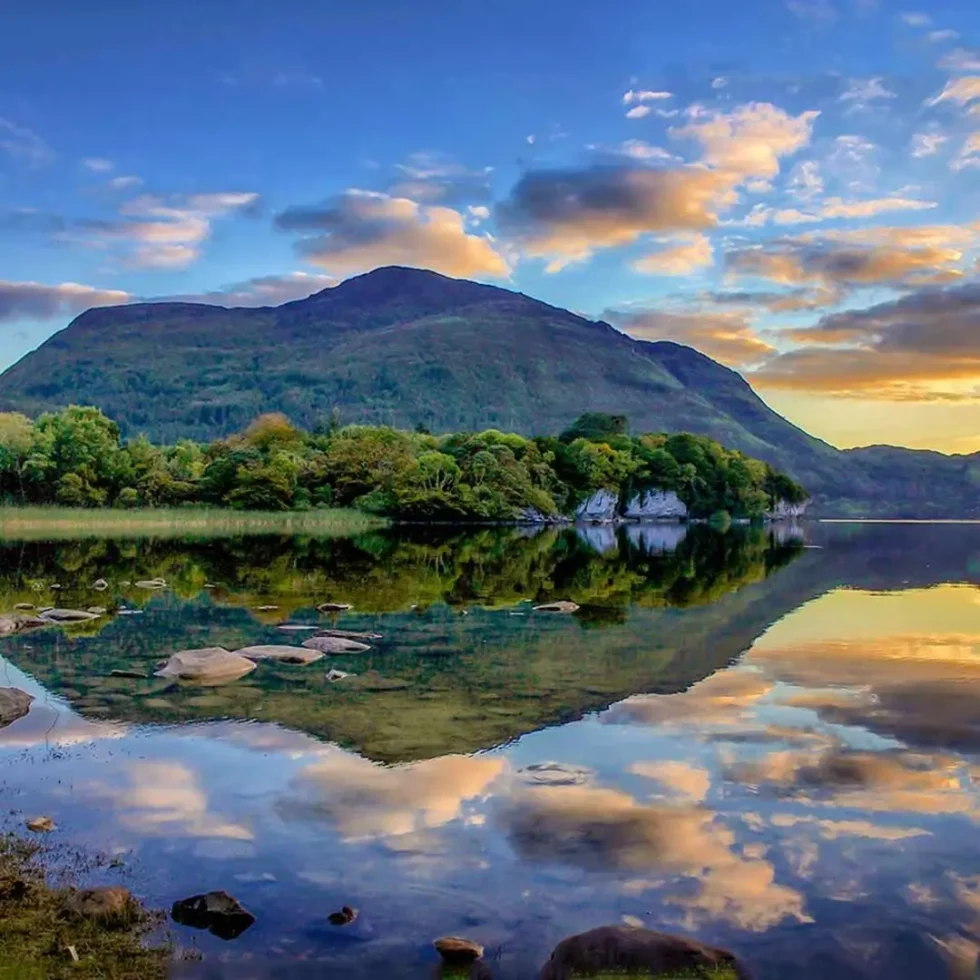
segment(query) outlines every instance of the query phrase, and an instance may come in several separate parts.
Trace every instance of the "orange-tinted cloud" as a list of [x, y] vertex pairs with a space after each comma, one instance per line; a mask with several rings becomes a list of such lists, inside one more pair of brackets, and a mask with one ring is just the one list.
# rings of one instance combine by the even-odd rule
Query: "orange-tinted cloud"
[[713, 246], [705, 234], [695, 234], [687, 238], [650, 253], [633, 262], [632, 267], [635, 271], [646, 274], [679, 276], [691, 274], [699, 269], [710, 267], [714, 260]]

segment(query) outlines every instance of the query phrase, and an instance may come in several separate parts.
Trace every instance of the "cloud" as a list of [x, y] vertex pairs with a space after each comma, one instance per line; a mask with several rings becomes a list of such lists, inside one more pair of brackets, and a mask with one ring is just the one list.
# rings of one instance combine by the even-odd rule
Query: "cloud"
[[905, 12], [900, 15], [900, 18], [906, 25], [914, 27], [926, 27], [930, 26], [932, 22], [931, 18], [928, 14], [920, 12]]
[[391, 264], [419, 266], [458, 276], [507, 276], [510, 271], [509, 263], [495, 247], [491, 237], [466, 233], [462, 214], [447, 207], [421, 205], [411, 200], [368, 191], [352, 190], [320, 206], [290, 208], [277, 216], [275, 223], [281, 230], [301, 233], [297, 251], [307, 260], [331, 272], [354, 272]]
[[822, 194], [824, 190], [824, 182], [817, 162], [812, 160], [797, 163], [788, 176], [786, 187], [788, 193], [803, 201], [810, 201]]
[[816, 111], [806, 111], [795, 117], [770, 103], [749, 103], [727, 113], [698, 106], [691, 107], [687, 113], [691, 120], [686, 126], [671, 129], [671, 135], [678, 138], [690, 138], [700, 143], [703, 149], [703, 164], [739, 178], [755, 177], [772, 178], [779, 173], [781, 157], [792, 154], [808, 144], [811, 138], [813, 123], [820, 114]]
[[713, 248], [708, 236], [698, 233], [690, 236], [676, 244], [670, 244], [666, 247], [635, 260], [631, 265], [634, 270], [641, 273], [660, 275], [689, 275], [700, 269], [711, 266], [714, 261]]
[[866, 79], [850, 79], [848, 86], [844, 92], [840, 95], [838, 101], [855, 103], [853, 108], [864, 108], [870, 103], [886, 99], [892, 99], [896, 97], [896, 93], [888, 89], [885, 85], [882, 77], [873, 77]]
[[67, 234], [68, 238], [79, 238], [86, 244], [97, 247], [124, 246], [126, 264], [142, 268], [184, 268], [200, 257], [202, 244], [210, 237], [212, 222], [216, 219], [238, 214], [254, 213], [260, 196], [253, 192], [215, 192], [164, 197], [153, 195], [142, 195], [123, 203], [118, 210], [122, 220], [84, 220], [76, 222]]
[[489, 202], [491, 198], [490, 174], [494, 171], [492, 167], [468, 168], [442, 154], [420, 152], [412, 155], [407, 163], [395, 165], [400, 177], [388, 187], [387, 192], [392, 197], [407, 198], [421, 204], [439, 204], [454, 207], [473, 202]]
[[214, 304], [231, 307], [250, 307], [275, 306], [303, 298], [336, 284], [337, 278], [327, 275], [297, 271], [290, 273], [257, 277], [224, 286], [218, 289], [202, 293], [167, 296], [168, 300]]
[[942, 70], [965, 73], [972, 72], [980, 72], [980, 51], [973, 49], [958, 48], [943, 54], [937, 63], [937, 67]]
[[957, 171], [967, 168], [980, 168], [980, 130], [969, 135], [955, 157], [950, 163], [950, 168]]
[[941, 29], [929, 32], [927, 36], [929, 40], [935, 43], [940, 43], [947, 40], [954, 40], [958, 39], [960, 35], [957, 31], [950, 29]]
[[866, 820], [842, 820], [824, 819], [814, 816], [798, 814], [776, 813], [771, 819], [771, 825], [782, 828], [802, 825], [814, 827], [822, 838], [828, 840], [837, 840], [843, 837], [855, 837], [873, 840], [888, 841], [895, 841], [930, 835], [930, 831], [923, 828], [876, 824]]
[[347, 840], [398, 836], [442, 826], [458, 818], [465, 801], [483, 796], [505, 767], [504, 759], [452, 755], [401, 766], [387, 767], [339, 750], [303, 769], [296, 780], [295, 793], [280, 804], [282, 814], [309, 819], [327, 819], [336, 826], [339, 833]]
[[665, 91], [639, 90], [630, 90], [623, 94], [622, 101], [624, 105], [654, 101], [659, 101], [673, 98], [673, 93]]
[[640, 340], [670, 340], [693, 347], [730, 366], [741, 366], [757, 363], [775, 352], [772, 347], [756, 335], [747, 316], [739, 312], [677, 313], [648, 310], [625, 311], [605, 310], [602, 317], [624, 332]]
[[112, 160], [104, 158], [86, 158], [81, 161], [83, 167], [88, 170], [95, 173], [105, 173], [114, 170], [114, 164]]
[[786, 8], [798, 17], [819, 26], [826, 26], [833, 23], [838, 18], [838, 11], [829, 0], [786, 0]]
[[645, 161], [659, 160], [667, 162], [678, 162], [680, 158], [661, 147], [652, 145], [640, 139], [628, 139], [611, 146], [605, 146], [597, 144], [589, 144], [586, 148], [592, 151], [612, 158], [627, 157], [634, 160]]
[[660, 784], [673, 797], [687, 803], [699, 803], [705, 800], [711, 785], [711, 778], [707, 770], [682, 761], [672, 760], [633, 763], [629, 768], [629, 772]]
[[35, 282], [15, 282], [0, 280], [0, 322], [19, 319], [40, 320], [76, 314], [95, 306], [119, 305], [130, 301], [132, 297], [124, 291], [98, 288], [69, 282], [53, 285], [46, 285]]
[[949, 80], [939, 94], [926, 102], [926, 105], [933, 106], [945, 101], [952, 101], [963, 106], [980, 98], [980, 75], [967, 75], [960, 78]]
[[626, 118], [633, 119], [642, 118], [650, 114], [652, 110], [649, 106], [640, 104], [633, 107], [626, 112]]
[[771, 220], [776, 224], [814, 223], [828, 220], [866, 218], [893, 211], [913, 211], [930, 209], [937, 206], [937, 202], [895, 196], [863, 200], [845, 200], [839, 197], [827, 198], [817, 205], [805, 210], [789, 208], [770, 211]]
[[134, 189], [142, 185], [143, 181], [139, 176], [133, 175], [123, 175], [110, 178], [105, 185], [112, 190], [127, 190]]
[[41, 167], [51, 162], [56, 157], [50, 146], [35, 132], [25, 127], [20, 126], [5, 118], [0, 117], [0, 149], [14, 159], [31, 168]]
[[[707, 808], [675, 804], [642, 804], [619, 790], [586, 786], [518, 787], [498, 817], [516, 851], [526, 860], [551, 863], [558, 862], [590, 871], [647, 874], [656, 880], [637, 879], [626, 883], [629, 892], [666, 891], [663, 902], [678, 909], [688, 929], [708, 920], [725, 920], [747, 930], [762, 931], [788, 918], [806, 922], [801, 893], [775, 882], [774, 867], [764, 860], [747, 858], [735, 853], [735, 835]], [[665, 886], [664, 879], [683, 879]]]
[[971, 226], [885, 227], [813, 233], [780, 239], [761, 245], [739, 246], [729, 250], [724, 258], [731, 273], [762, 278], [785, 285], [818, 284], [831, 288], [882, 285], [920, 285], [955, 280], [963, 274], [959, 266], [964, 257], [964, 250], [974, 244], [979, 230]]
[[490, 211], [488, 207], [481, 205], [471, 205], [467, 207], [468, 214], [474, 219], [478, 221], [487, 220], [490, 216]]
[[840, 297], [836, 290], [825, 288], [798, 287], [787, 291], [718, 291], [705, 294], [704, 298], [716, 305], [744, 306], [762, 308], [774, 313], [795, 312], [818, 309], [836, 304]]
[[936, 130], [918, 133], [913, 135], [911, 145], [911, 155], [916, 158], [923, 158], [936, 154], [947, 141], [949, 137]]

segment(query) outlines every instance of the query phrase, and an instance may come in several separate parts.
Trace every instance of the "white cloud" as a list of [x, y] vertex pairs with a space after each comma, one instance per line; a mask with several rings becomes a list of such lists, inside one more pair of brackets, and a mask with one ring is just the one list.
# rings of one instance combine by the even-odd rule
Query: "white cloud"
[[668, 243], [677, 242], [640, 258], [632, 263], [632, 267], [635, 271], [646, 274], [680, 276], [692, 274], [699, 269], [712, 266], [714, 259], [712, 244], [705, 234], [695, 234], [679, 239], [668, 239]]
[[31, 168], [41, 167], [51, 162], [55, 156], [50, 146], [37, 134], [28, 128], [19, 126], [7, 119], [0, 117], [0, 150]]
[[948, 100], [964, 105], [980, 98], [980, 75], [968, 75], [957, 79], [948, 81], [942, 91], [935, 97], [927, 101], [926, 105], [933, 106]]
[[840, 95], [838, 101], [854, 103], [856, 108], [877, 100], [896, 98], [896, 93], [886, 87], [882, 77], [872, 77], [867, 79], [850, 79], [847, 89]]
[[793, 224], [838, 219], [866, 218], [893, 211], [915, 211], [928, 209], [938, 206], [935, 202], [897, 196], [864, 200], [847, 200], [837, 197], [827, 198], [818, 205], [806, 211], [795, 209], [785, 209], [777, 210], [772, 213], [772, 221], [777, 224]]
[[108, 180], [106, 186], [114, 190], [127, 190], [134, 189], [142, 185], [143, 181], [139, 176], [131, 175], [121, 175]]
[[911, 145], [911, 153], [914, 158], [921, 158], [931, 156], [937, 153], [942, 146], [949, 139], [943, 133], [936, 131], [918, 133], [913, 135]]
[[980, 168], [980, 130], [969, 135], [950, 165], [952, 169], [957, 171], [969, 168]]
[[649, 106], [641, 104], [633, 107], [626, 112], [626, 117], [632, 119], [642, 118], [650, 114], [651, 110]]
[[925, 27], [930, 26], [932, 22], [931, 18], [928, 14], [920, 12], [905, 12], [900, 15], [900, 19], [909, 26], [916, 27]]
[[31, 281], [17, 282], [0, 280], [0, 321], [21, 319], [40, 320], [78, 313], [95, 306], [117, 305], [128, 302], [133, 298], [123, 290], [103, 289], [71, 282], [49, 285]]
[[935, 43], [940, 43], [947, 40], [957, 40], [960, 36], [957, 31], [949, 29], [942, 29], [929, 32], [928, 36], [929, 40]]
[[715, 90], [720, 90], [728, 86], [730, 80], [722, 75], [713, 79], [711, 83], [711, 88]]
[[470, 205], [467, 209], [468, 213], [475, 219], [482, 221], [488, 219], [490, 216], [490, 211], [488, 207], [481, 205]]
[[937, 63], [937, 67], [943, 70], [965, 73], [970, 72], [980, 72], [980, 51], [958, 48], [943, 55]]
[[645, 103], [645, 102], [666, 100], [673, 97], [673, 93], [665, 91], [641, 90], [636, 90], [630, 89], [623, 95], [622, 99], [623, 105], [628, 105], [632, 103]]
[[82, 166], [89, 171], [96, 173], [104, 173], [112, 171], [114, 167], [113, 161], [106, 158], [86, 158], [82, 160]]
[[797, 163], [787, 178], [787, 191], [799, 200], [810, 201], [824, 192], [824, 182], [817, 162], [811, 160]]

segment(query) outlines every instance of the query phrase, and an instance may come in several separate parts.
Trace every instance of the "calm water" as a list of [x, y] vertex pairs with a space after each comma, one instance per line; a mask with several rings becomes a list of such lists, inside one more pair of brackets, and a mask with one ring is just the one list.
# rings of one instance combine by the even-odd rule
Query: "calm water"
[[[568, 933], [620, 921], [691, 933], [739, 952], [759, 979], [971, 977], [980, 934], [980, 526], [809, 525], [769, 533], [662, 527], [432, 535], [374, 534], [345, 542], [270, 539], [0, 544], [0, 612], [22, 602], [111, 609], [98, 623], [0, 640], [0, 683], [38, 696], [29, 715], [0, 731], [0, 786], [10, 825], [44, 812], [58, 823], [57, 840], [123, 857], [123, 867], [101, 875], [127, 884], [152, 906], [218, 887], [232, 891], [259, 919], [234, 942], [174, 926], [179, 943], [201, 949], [204, 962], [178, 966], [178, 977], [428, 977], [434, 962], [431, 938], [455, 932], [482, 941], [498, 978], [532, 978], [556, 942]], [[203, 688], [108, 676], [115, 667], [142, 669], [179, 648], [302, 641], [275, 628], [283, 622], [375, 630], [386, 637], [368, 653], [301, 667], [266, 664], [233, 685]], [[532, 603], [561, 598], [582, 604], [575, 616], [533, 613]], [[326, 917], [345, 903], [362, 910], [356, 925], [338, 930]], [[314, 606], [327, 600], [353, 603], [350, 613], [319, 617]], [[153, 594], [124, 583], [163, 575], [170, 587]], [[357, 675], [331, 685], [324, 676], [331, 665]]]

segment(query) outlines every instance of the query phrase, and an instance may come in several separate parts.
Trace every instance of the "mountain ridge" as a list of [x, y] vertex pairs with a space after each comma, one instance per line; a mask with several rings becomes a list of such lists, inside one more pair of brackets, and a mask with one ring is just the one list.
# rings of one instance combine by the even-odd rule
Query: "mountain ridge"
[[591, 320], [521, 293], [424, 270], [390, 265], [355, 277], [306, 297], [273, 307], [226, 307], [175, 300], [90, 309], [0, 375], [0, 409], [36, 414], [72, 403], [98, 405], [131, 436], [143, 432], [157, 441], [216, 438], [240, 429], [260, 412], [281, 411], [308, 428], [339, 412], [342, 421], [447, 430], [495, 428], [536, 435], [559, 432], [585, 410], [627, 414], [635, 431], [690, 431], [707, 435], [786, 470], [810, 489], [820, 510], [844, 515], [862, 513], [890, 516], [980, 516], [980, 454], [953, 456], [888, 446], [840, 450], [802, 430], [768, 407], [742, 376], [692, 348], [669, 341], [636, 340], [601, 320]]

